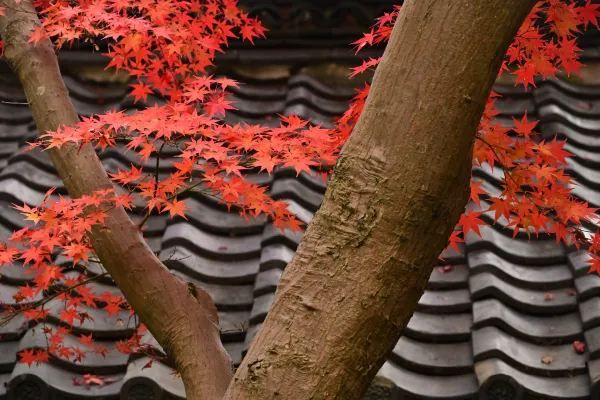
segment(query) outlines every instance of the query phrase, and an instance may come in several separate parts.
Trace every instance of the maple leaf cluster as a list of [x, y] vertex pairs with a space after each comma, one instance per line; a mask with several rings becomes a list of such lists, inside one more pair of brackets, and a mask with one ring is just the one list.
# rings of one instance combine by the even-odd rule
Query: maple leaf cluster
[[227, 89], [237, 87], [235, 80], [206, 74], [216, 55], [226, 46], [229, 39], [237, 37], [250, 41], [263, 36], [265, 30], [259, 22], [239, 9], [235, 0], [180, 1], [162, 0], [141, 1], [101, 0], [73, 5], [73, 2], [37, 3], [44, 18], [42, 25], [32, 33], [30, 41], [36, 43], [43, 38], [51, 37], [58, 46], [101, 38], [107, 42], [109, 62], [107, 67], [125, 71], [135, 79], [130, 94], [142, 109], [136, 113], [112, 112], [87, 118], [77, 125], [46, 133], [37, 144], [50, 148], [70, 143], [94, 143], [100, 150], [120, 145], [136, 153], [142, 163], [154, 157], [159, 163], [164, 149], [182, 159], [173, 165], [178, 171], [166, 177], [159, 177], [157, 173], [145, 173], [135, 166], [112, 175], [113, 180], [126, 188], [146, 205], [147, 211], [184, 216], [186, 204], [177, 198], [181, 194], [202, 185], [202, 189], [248, 216], [267, 214], [278, 228], [298, 230], [301, 224], [287, 209], [286, 203], [271, 199], [264, 188], [246, 179], [241, 172], [252, 168], [271, 173], [278, 166], [295, 168], [297, 172], [309, 172], [310, 168], [333, 164], [339, 148], [336, 132], [320, 128], [296, 117], [282, 117], [278, 128], [243, 124], [233, 126], [223, 123], [221, 117], [234, 106], [227, 98]]
[[[48, 360], [51, 355], [80, 362], [86, 354], [91, 352], [104, 355], [108, 352], [105, 346], [93, 342], [91, 335], [81, 335], [75, 345], [65, 343], [65, 337], [71, 333], [71, 328], [84, 325], [90, 318], [89, 309], [103, 309], [109, 317], [119, 314], [133, 315], [123, 297], [109, 291], [95, 291], [86, 284], [103, 275], [91, 273], [83, 266], [93, 261], [89, 235], [93, 227], [101, 225], [105, 219], [107, 210], [116, 206], [131, 207], [129, 195], [125, 194], [116, 195], [114, 188], [75, 199], [60, 198], [51, 200], [52, 189], [47, 194], [39, 207], [14, 206], [24, 217], [29, 225], [12, 233], [7, 242], [0, 246], [0, 268], [19, 266], [23, 271], [23, 278], [27, 283], [12, 294], [16, 304], [12, 306], [4, 306], [2, 325], [21, 314], [28, 322], [42, 322], [41, 333], [46, 337], [47, 349], [29, 349], [20, 353], [21, 361], [30, 365]], [[46, 322], [54, 318], [67, 325], [54, 327]]]
[[[112, 207], [134, 208], [145, 213], [140, 229], [152, 214], [168, 213], [171, 217], [180, 216], [185, 218], [186, 204], [180, 197], [193, 190], [215, 198], [247, 217], [267, 215], [278, 229], [302, 230], [300, 221], [288, 210], [287, 203], [275, 200], [268, 195], [267, 188], [248, 179], [244, 171], [249, 170], [272, 172], [276, 167], [292, 167], [299, 173], [334, 164], [341, 143], [336, 131], [322, 128], [295, 116], [281, 116], [279, 125], [268, 127], [244, 124], [231, 125], [223, 122], [223, 114], [234, 107], [227, 97], [229, 89], [239, 86], [233, 79], [211, 76], [207, 70], [231, 38], [252, 41], [263, 36], [265, 31], [259, 21], [243, 12], [234, 0], [146, 0], [44, 1], [34, 2], [43, 23], [31, 33], [30, 40], [34, 45], [49, 37], [58, 48], [88, 43], [103, 46], [109, 60], [107, 68], [126, 72], [134, 80], [129, 94], [138, 105], [138, 111], [113, 111], [85, 118], [75, 126], [63, 126], [53, 132], [46, 132], [32, 146], [46, 149], [71, 144], [91, 143], [100, 151], [116, 147], [133, 153], [139, 162], [110, 174], [117, 187], [117, 191], [104, 191], [79, 199], [56, 198], [50, 192], [40, 207], [16, 207], [34, 225], [12, 235], [8, 244], [0, 250], [0, 261], [8, 264], [18, 262], [32, 271], [33, 280], [19, 290], [14, 298], [23, 304], [12, 311], [22, 313], [28, 320], [44, 324], [50, 315], [45, 302], [50, 299], [62, 300], [63, 308], [56, 316], [69, 326], [81, 325], [89, 318], [85, 307], [100, 308], [112, 316], [124, 311], [132, 312], [121, 296], [92, 292], [88, 282], [99, 276], [89, 272], [87, 266], [95, 261], [88, 237], [93, 226], [101, 225], [106, 211]], [[21, 360], [27, 363], [40, 362], [50, 354], [79, 361], [85, 352], [62, 344], [66, 327], [43, 330], [51, 345], [45, 350], [37, 349], [21, 353]], [[124, 353], [147, 352], [149, 347], [141, 344], [141, 324], [129, 340], [118, 343], [116, 349]], [[163, 175], [160, 163], [167, 152], [178, 160], [170, 165], [175, 172]], [[74, 268], [83, 272], [74, 279], [68, 272]], [[146, 163], [155, 165], [154, 171], [140, 166]]]
[[576, 35], [591, 24], [598, 26], [598, 18], [600, 14], [600, 5], [587, 1], [584, 5], [574, 1], [552, 0], [538, 2], [523, 24], [507, 52], [506, 60], [501, 71], [512, 70], [516, 77], [516, 81], [524, 86], [535, 85], [535, 77], [547, 78], [553, 76], [561, 69], [568, 74], [579, 71], [581, 64], [578, 58], [580, 50], [577, 46]]
[[[203, 191], [248, 217], [267, 215], [279, 229], [299, 230], [303, 228], [285, 202], [273, 200], [265, 188], [246, 177], [246, 170], [273, 172], [278, 167], [293, 167], [297, 173], [329, 170], [360, 116], [370, 88], [364, 85], [333, 129], [325, 129], [295, 116], [281, 116], [278, 126], [232, 125], [223, 122], [224, 113], [234, 108], [227, 92], [238, 85], [231, 79], [209, 75], [215, 57], [233, 37], [253, 42], [266, 32], [259, 21], [247, 15], [234, 0], [38, 0], [35, 4], [43, 23], [30, 35], [32, 44], [49, 37], [59, 47], [89, 43], [103, 47], [110, 61], [107, 68], [124, 71], [134, 79], [130, 94], [140, 109], [134, 112], [112, 111], [82, 119], [81, 123], [45, 133], [34, 145], [49, 148], [72, 144], [92, 143], [100, 151], [118, 146], [134, 154], [140, 165], [155, 164], [154, 170], [134, 165], [110, 174], [117, 187], [77, 199], [58, 198], [50, 193], [39, 207], [16, 206], [32, 225], [15, 232], [0, 250], [1, 265], [21, 264], [32, 279], [14, 295], [19, 304], [14, 310], [34, 322], [41, 323], [49, 344], [47, 349], [29, 349], [20, 353], [21, 361], [29, 364], [47, 361], [52, 354], [78, 361], [89, 351], [105, 355], [106, 349], [95, 345], [91, 336], [80, 335], [78, 345], [66, 345], [65, 337], [73, 333], [70, 328], [89, 319], [88, 309], [102, 309], [111, 316], [124, 314], [129, 321], [135, 315], [120, 295], [95, 291], [90, 281], [98, 277], [88, 269], [95, 261], [89, 240], [91, 230], [102, 223], [110, 207], [138, 208], [146, 214], [140, 228], [151, 214], [161, 213], [185, 217], [186, 206], [181, 196], [190, 191]], [[491, 188], [474, 176], [471, 183], [471, 198], [475, 206], [463, 215], [449, 242], [455, 248], [470, 231], [478, 235], [483, 224], [500, 223], [518, 232], [555, 234], [558, 240], [585, 246], [590, 250], [592, 269], [600, 272], [600, 239], [582, 230], [582, 223], [595, 220], [597, 211], [571, 194], [572, 179], [564, 172], [567, 153], [561, 140], [542, 140], [526, 115], [506, 127], [493, 120], [497, 113], [492, 94], [481, 119], [474, 151], [474, 166], [502, 171], [502, 189]], [[548, 0], [539, 2], [519, 31], [506, 56], [501, 72], [514, 73], [517, 83], [526, 87], [561, 70], [574, 73], [580, 66], [575, 36], [590, 24], [598, 26], [599, 6], [568, 1]], [[370, 31], [354, 43], [358, 51], [367, 46], [381, 45], [388, 40], [401, 7], [397, 7], [380, 17]], [[142, 342], [143, 326], [134, 321], [137, 328], [130, 338], [117, 344], [117, 349], [125, 354], [148, 350]], [[160, 173], [160, 163], [165, 153], [177, 157], [171, 174]], [[352, 70], [352, 76], [377, 67], [378, 59], [370, 59]], [[54, 314], [67, 325], [53, 328], [45, 323]], [[55, 299], [63, 309], [50, 307]]]
[[[502, 175], [501, 190], [476, 177], [472, 177], [470, 197], [474, 205], [463, 214], [450, 238], [449, 245], [456, 250], [469, 232], [480, 235], [480, 227], [492, 223], [498, 223], [512, 230], [515, 237], [520, 231], [530, 235], [544, 233], [553, 234], [557, 241], [586, 248], [590, 254], [590, 271], [600, 273], [600, 234], [597, 228], [599, 221], [597, 210], [572, 194], [573, 180], [565, 171], [568, 157], [572, 156], [565, 148], [565, 142], [555, 139], [545, 141], [535, 129], [538, 121], [529, 121], [527, 113], [508, 127], [493, 119], [499, 114], [494, 102], [500, 95], [492, 92], [479, 125], [474, 150], [474, 166], [492, 171], [499, 170]], [[524, 87], [535, 86], [536, 79], [547, 79], [562, 71], [568, 74], [578, 72], [581, 67], [577, 36], [590, 25], [599, 27], [600, 5], [568, 0], [544, 0], [537, 3], [520, 28], [506, 54], [499, 74], [510, 73], [514, 75], [516, 84]], [[357, 52], [366, 46], [380, 45], [388, 40], [401, 7], [380, 17], [371, 30], [354, 43]], [[336, 128], [344, 139], [350, 134], [364, 107], [370, 88], [368, 84], [358, 91], [349, 108], [338, 122]], [[351, 77], [377, 67], [380, 59], [370, 58], [352, 70]]]
[[134, 0], [55, 1], [39, 0], [33, 3], [42, 16], [42, 24], [31, 34], [30, 42], [35, 43], [50, 36], [59, 48], [66, 44], [86, 42], [108, 44], [106, 55], [111, 59], [107, 66], [126, 71], [139, 80], [132, 85], [132, 95], [136, 100], [144, 99], [155, 90], [173, 101], [182, 100], [183, 90], [181, 84], [187, 77], [202, 73], [211, 65], [217, 52], [221, 52], [229, 39], [239, 37], [251, 41], [264, 35], [265, 30], [258, 20], [249, 16], [238, 7], [236, 0]]

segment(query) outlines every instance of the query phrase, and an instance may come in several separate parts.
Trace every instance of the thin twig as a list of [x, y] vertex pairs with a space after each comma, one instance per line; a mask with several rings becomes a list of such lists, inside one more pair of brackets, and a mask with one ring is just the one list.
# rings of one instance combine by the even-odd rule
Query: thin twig
[[[159, 149], [156, 159], [154, 175], [154, 185], [153, 196], [156, 197], [159, 181], [159, 175], [160, 159], [164, 146], [167, 142], [163, 141]], [[142, 229], [145, 224], [148, 220], [151, 214], [149, 209], [142, 221], [138, 225], [138, 229]]]
[[10, 314], [6, 317], [0, 321], [0, 326], [4, 326], [22, 312], [25, 311], [37, 308], [38, 307], [43, 306], [61, 295], [96, 280], [109, 275], [108, 272], [105, 272], [86, 279], [80, 282], [69, 287], [52, 294], [37, 301], [29, 304], [21, 308]]
[[[170, 196], [165, 200], [169, 201], [172, 200], [188, 192], [197, 187], [203, 183], [204, 182], [200, 181]], [[149, 211], [138, 225], [138, 228], [141, 229], [148, 220], [151, 214]]]
[[[494, 154], [498, 161], [501, 163], [501, 159], [494, 146], [480, 136], [476, 136], [476, 138], [489, 147]], [[509, 168], [503, 168], [503, 172], [509, 177], [518, 188], [520, 188], [520, 186], [511, 173], [508, 169]]]
[[156, 160], [155, 168], [154, 181], [155, 179], [154, 186], [154, 190], [153, 194], [155, 198], [156, 197], [159, 181], [159, 174], [160, 160], [162, 153], [162, 151], [166, 143], [167, 142], [163, 141], [159, 149]]

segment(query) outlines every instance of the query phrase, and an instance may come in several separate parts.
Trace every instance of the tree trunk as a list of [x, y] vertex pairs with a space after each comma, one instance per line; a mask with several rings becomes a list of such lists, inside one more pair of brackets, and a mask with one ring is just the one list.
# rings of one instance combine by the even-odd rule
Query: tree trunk
[[[188, 399], [201, 400], [221, 399], [232, 376], [230, 359], [221, 343], [216, 309], [208, 294], [197, 288], [195, 297], [184, 283], [175, 278], [162, 264], [147, 245], [139, 229], [129, 218], [121, 207], [109, 211], [105, 226], [94, 229], [91, 237], [95, 251], [105, 267], [132, 306], [157, 340], [173, 359], [183, 379]], [[75, 124], [79, 119], [71, 102], [61, 76], [53, 46], [47, 39], [35, 46], [28, 43], [29, 34], [39, 22], [30, 0], [22, 0], [19, 5], [12, 0], [1, 0], [1, 4], [6, 7], [6, 16], [0, 18], [0, 34], [5, 44], [4, 56], [16, 72], [23, 87], [39, 133], [54, 130], [59, 126]], [[71, 146], [49, 150], [50, 156], [70, 195], [76, 197], [113, 186], [91, 145], [81, 147]]]
[[366, 107], [336, 166], [322, 205], [308, 229], [294, 259], [283, 275], [273, 306], [227, 392], [224, 399], [358, 399], [394, 346], [421, 296], [435, 260], [443, 248], [467, 201], [474, 135], [486, 101], [506, 50], [523, 20], [534, 5], [535, 0], [458, 0], [454, 1], [410, 0], [405, 2], [380, 65], [377, 69]]

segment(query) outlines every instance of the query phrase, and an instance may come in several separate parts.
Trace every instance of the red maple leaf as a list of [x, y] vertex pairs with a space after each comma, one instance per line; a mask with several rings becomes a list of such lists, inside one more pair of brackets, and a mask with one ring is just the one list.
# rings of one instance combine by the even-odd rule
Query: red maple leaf
[[473, 202], [475, 202], [475, 204], [480, 205], [480, 196], [486, 194], [486, 191], [482, 189], [482, 181], [473, 180], [471, 181], [470, 190], [470, 197]]
[[184, 201], [176, 200], [174, 200], [170, 202], [166, 202], [164, 206], [164, 210], [168, 211], [171, 217], [177, 216], [178, 215], [185, 218], [185, 212], [187, 208]]
[[464, 239], [459, 236], [463, 233], [462, 232], [457, 230], [454, 230], [451, 235], [449, 239], [449, 247], [453, 249], [457, 252], [460, 252], [459, 245], [458, 247], [459, 244], [464, 242]]
[[572, 346], [575, 352], [579, 354], [581, 354], [585, 353], [586, 349], [586, 345], [583, 341], [575, 340], [572, 344]]
[[19, 253], [19, 252], [16, 248], [10, 247], [4, 244], [0, 246], [0, 265], [9, 264], [13, 262]]
[[514, 126], [515, 124], [514, 131], [518, 134], [525, 137], [529, 137], [534, 129], [537, 125], [539, 121], [528, 121], [527, 114], [526, 112], [520, 120], [513, 118]]
[[517, 68], [515, 72], [517, 84], [521, 84], [526, 88], [530, 85], [536, 86], [534, 77], [536, 73], [536, 65], [532, 62], [528, 62], [523, 65]]
[[579, 16], [586, 29], [590, 23], [600, 29], [599, 23], [600, 15], [600, 4], [593, 4], [591, 0], [588, 0], [585, 5], [579, 7]]
[[19, 361], [26, 364], [30, 367], [33, 363], [38, 364], [49, 361], [49, 356], [47, 351], [36, 349], [27, 349], [18, 353], [19, 357]]
[[209, 116], [221, 115], [225, 115], [225, 111], [233, 109], [236, 107], [233, 107], [231, 101], [226, 100], [224, 94], [217, 94], [212, 96], [209, 100], [205, 102], [204, 106]]
[[43, 40], [48, 38], [46, 31], [43, 26], [39, 26], [35, 27], [31, 34], [29, 39], [29, 43], [33, 43], [34, 45], [38, 43]]
[[592, 255], [589, 261], [589, 266], [590, 264], [589, 271], [591, 273], [595, 273], [600, 274], [600, 257], [596, 255]]
[[109, 316], [114, 316], [118, 314], [121, 310], [119, 303], [111, 302], [109, 302], [103, 309], [106, 311]]
[[459, 220], [458, 224], [462, 226], [462, 229], [465, 235], [471, 231], [475, 232], [478, 236], [482, 236], [478, 226], [485, 225], [485, 222], [479, 218], [481, 216], [481, 212], [470, 211], [472, 212], [467, 212], [462, 215]]
[[370, 31], [370, 32], [363, 34], [363, 36], [359, 39], [352, 43], [356, 48], [356, 53], [357, 53], [364, 47], [368, 45], [373, 45], [375, 38], [375, 34], [373, 30]]
[[130, 85], [133, 89], [130, 93], [134, 98], [134, 102], [139, 102], [141, 100], [145, 101], [147, 100], [147, 96], [152, 93], [152, 88], [149, 86], [145, 84], [140, 82], [141, 83], [137, 83]]

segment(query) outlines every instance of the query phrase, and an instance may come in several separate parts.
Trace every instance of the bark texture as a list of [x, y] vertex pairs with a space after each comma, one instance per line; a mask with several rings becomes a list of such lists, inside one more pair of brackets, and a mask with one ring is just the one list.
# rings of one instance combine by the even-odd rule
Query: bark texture
[[[105, 225], [93, 231], [92, 238], [94, 249], [105, 267], [125, 296], [154, 336], [173, 359], [183, 379], [188, 399], [201, 400], [221, 399], [232, 376], [231, 362], [221, 343], [216, 309], [208, 294], [198, 288], [193, 296], [185, 284], [174, 277], [149, 248], [137, 226], [133, 223], [122, 208], [116, 208], [109, 212]], [[73, 124], [79, 120], [61, 76], [53, 46], [47, 39], [34, 47], [28, 43], [29, 34], [39, 21], [30, 0], [22, 0], [18, 5], [12, 0], [1, 0], [1, 4], [6, 7], [6, 17], [0, 17], [0, 34], [5, 44], [5, 58], [16, 72], [23, 87], [39, 132], [54, 130], [59, 126]], [[70, 195], [76, 197], [110, 187], [111, 183], [92, 146], [87, 145], [80, 148], [72, 146], [49, 150], [49, 154]]]
[[292, 263], [287, 267], [276, 295], [275, 303], [228, 390], [225, 399], [358, 399], [393, 347], [413, 312], [437, 257], [443, 248], [467, 201], [474, 135], [486, 101], [506, 50], [521, 23], [536, 1], [530, 0], [458, 0], [454, 1], [410, 0], [405, 2], [382, 61], [377, 70], [367, 105], [336, 166], [323, 203], [309, 227]]

